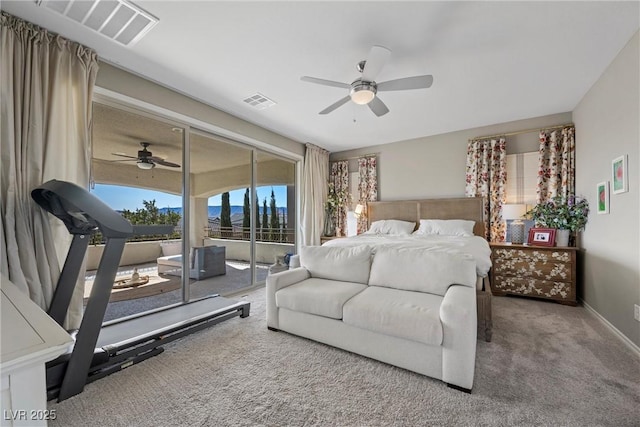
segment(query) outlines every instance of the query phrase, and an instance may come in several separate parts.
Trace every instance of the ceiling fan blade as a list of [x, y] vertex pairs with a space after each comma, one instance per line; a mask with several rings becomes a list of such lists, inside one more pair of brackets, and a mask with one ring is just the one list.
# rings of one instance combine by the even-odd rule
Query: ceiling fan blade
[[319, 112], [319, 114], [324, 115], [329, 113], [348, 102], [350, 100], [350, 96], [346, 96], [323, 110]]
[[367, 104], [371, 110], [375, 115], [379, 117], [389, 112], [388, 108], [378, 97], [374, 97], [372, 101], [371, 101]]
[[117, 156], [123, 157], [131, 159], [137, 159], [137, 157], [127, 155], [119, 153], [111, 153], [112, 155]]
[[391, 51], [385, 47], [379, 46], [373, 46], [370, 51], [365, 63], [363, 72], [362, 73], [362, 79], [366, 81], [374, 81], [377, 76], [380, 72], [390, 57]]
[[170, 167], [180, 167], [180, 165], [172, 162], [167, 161], [163, 159], [156, 157], [151, 157], [150, 159], [155, 163], [159, 165]]
[[104, 161], [111, 162], [131, 162], [139, 160], [136, 158], [129, 158], [131, 159], [114, 160], [106, 160]]
[[417, 89], [428, 88], [432, 85], [433, 81], [433, 75], [421, 75], [423, 76], [418, 76], [402, 78], [383, 82], [377, 84], [377, 91], [389, 91], [404, 90]]
[[301, 80], [306, 82], [313, 83], [321, 85], [336, 87], [340, 88], [351, 89], [351, 85], [345, 83], [328, 80], [311, 77], [307, 76], [302, 76]]

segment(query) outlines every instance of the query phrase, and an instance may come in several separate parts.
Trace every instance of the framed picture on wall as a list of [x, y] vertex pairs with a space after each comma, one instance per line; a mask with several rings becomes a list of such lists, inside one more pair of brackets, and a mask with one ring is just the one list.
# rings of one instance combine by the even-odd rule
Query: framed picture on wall
[[555, 246], [555, 239], [556, 229], [546, 228], [532, 228], [529, 230], [528, 241], [528, 245], [543, 246]]
[[597, 184], [597, 214], [609, 214], [609, 182], [605, 181]]
[[628, 191], [628, 155], [624, 155], [613, 159], [612, 164], [612, 190], [613, 194], [623, 193]]

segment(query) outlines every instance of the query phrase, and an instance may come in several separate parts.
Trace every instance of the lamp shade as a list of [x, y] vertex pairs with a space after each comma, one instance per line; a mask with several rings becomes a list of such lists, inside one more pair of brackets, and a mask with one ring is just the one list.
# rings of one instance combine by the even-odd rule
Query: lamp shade
[[363, 205], [359, 204], [357, 204], [355, 208], [354, 213], [356, 216], [360, 216], [362, 213], [364, 208]]
[[527, 209], [525, 204], [506, 204], [502, 206], [502, 216], [504, 220], [514, 220], [521, 219], [527, 213]]

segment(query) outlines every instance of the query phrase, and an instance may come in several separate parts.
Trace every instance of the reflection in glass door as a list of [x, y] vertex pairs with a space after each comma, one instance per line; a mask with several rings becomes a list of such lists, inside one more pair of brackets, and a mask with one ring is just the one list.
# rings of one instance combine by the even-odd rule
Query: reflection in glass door
[[277, 272], [287, 269], [289, 256], [295, 253], [296, 221], [296, 201], [295, 174], [296, 166], [295, 162], [267, 153], [258, 151], [256, 155], [256, 191], [260, 205], [260, 222], [256, 226], [256, 233], [255, 256], [257, 267], [255, 277], [256, 282], [264, 282], [268, 271], [262, 270], [258, 266], [271, 265], [271, 272]]
[[227, 295], [252, 286], [251, 249], [251, 202], [252, 162], [253, 150], [246, 146], [229, 141], [201, 131], [192, 130], [189, 135], [190, 153], [189, 238], [191, 262], [189, 295], [192, 299], [214, 294]]
[[[105, 317], [105, 321], [180, 302], [182, 284], [180, 262], [171, 257], [180, 257], [182, 249], [182, 165], [183, 129], [174, 123], [166, 122], [126, 108], [93, 102], [93, 140], [92, 173], [95, 184], [92, 192], [109, 206], [120, 213], [134, 225], [147, 225], [168, 224], [173, 226], [171, 233], [154, 235], [134, 236], [128, 240], [125, 246]], [[87, 256], [87, 269], [85, 284], [85, 303], [89, 295], [104, 244], [98, 233], [92, 237]]]

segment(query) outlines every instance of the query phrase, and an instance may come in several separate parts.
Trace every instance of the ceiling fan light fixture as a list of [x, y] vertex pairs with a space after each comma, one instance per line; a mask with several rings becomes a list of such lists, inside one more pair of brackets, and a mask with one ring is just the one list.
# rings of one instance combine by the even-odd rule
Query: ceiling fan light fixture
[[147, 170], [151, 169], [155, 167], [155, 164], [146, 160], [142, 159], [141, 161], [140, 159], [137, 163], [138, 168], [145, 170]]
[[365, 82], [361, 82], [353, 86], [350, 93], [351, 100], [355, 103], [359, 105], [365, 105], [372, 101], [376, 94], [376, 89], [374, 85]]

